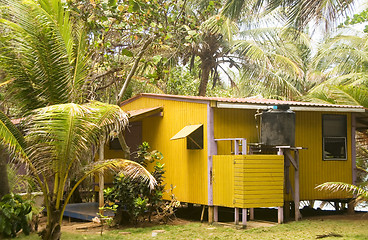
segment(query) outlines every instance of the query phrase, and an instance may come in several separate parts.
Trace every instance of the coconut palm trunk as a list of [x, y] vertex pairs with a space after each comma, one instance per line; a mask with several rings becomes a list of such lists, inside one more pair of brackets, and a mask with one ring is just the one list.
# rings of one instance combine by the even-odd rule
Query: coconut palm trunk
[[211, 59], [210, 60], [206, 59], [203, 59], [201, 65], [201, 78], [198, 95], [201, 96], [205, 96], [206, 94], [207, 87], [211, 70], [213, 68], [212, 65], [213, 65]]

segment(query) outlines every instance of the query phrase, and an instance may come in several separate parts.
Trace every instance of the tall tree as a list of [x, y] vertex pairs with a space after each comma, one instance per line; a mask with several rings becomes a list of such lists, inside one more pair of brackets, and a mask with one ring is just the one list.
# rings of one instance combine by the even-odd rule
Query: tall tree
[[311, 99], [332, 103], [368, 106], [368, 100], [367, 96], [368, 90], [368, 49], [366, 45], [367, 39], [367, 34], [363, 33], [357, 33], [353, 35], [340, 34], [334, 37], [325, 40], [318, 51], [314, 60], [314, 67], [321, 70], [326, 76], [326, 80], [312, 89], [311, 90], [306, 97]]
[[258, 28], [245, 31], [241, 34], [256, 47], [253, 54], [263, 56], [263, 58], [253, 58], [259, 62], [249, 59], [249, 64], [245, 65], [240, 73], [239, 86], [242, 96], [255, 96], [260, 95], [266, 98], [274, 98], [288, 100], [300, 100], [310, 89], [324, 80], [324, 75], [312, 66], [312, 45], [310, 37], [306, 33], [297, 31], [295, 29], [275, 27], [268, 27], [264, 28]]

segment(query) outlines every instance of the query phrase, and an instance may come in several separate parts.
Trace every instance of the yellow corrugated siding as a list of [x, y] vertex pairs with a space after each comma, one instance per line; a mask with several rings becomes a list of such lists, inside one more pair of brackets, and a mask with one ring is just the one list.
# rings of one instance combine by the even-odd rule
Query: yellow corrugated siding
[[[301, 200], [344, 198], [348, 196], [342, 193], [332, 193], [325, 191], [322, 192], [315, 189], [316, 185], [329, 181], [338, 181], [352, 183], [351, 144], [351, 113], [334, 113], [347, 115], [347, 149], [348, 159], [345, 161], [322, 161], [322, 114], [335, 114], [330, 112], [296, 112], [296, 146], [309, 148], [306, 150], [300, 150], [300, 194]], [[254, 116], [256, 112], [255, 110], [232, 109], [215, 109], [214, 114], [215, 138], [247, 138], [248, 143], [252, 143], [259, 142], [257, 134], [256, 123]], [[230, 141], [218, 142], [218, 154], [230, 154], [234, 147], [230, 145]], [[293, 172], [291, 169], [291, 180], [293, 177]]]
[[[337, 181], [341, 182], [352, 183], [352, 170], [351, 147], [351, 113], [338, 113], [340, 114], [347, 115], [347, 160], [322, 161], [322, 114], [334, 114], [329, 112], [324, 113], [320, 112], [296, 112], [296, 145], [307, 148], [307, 150], [300, 150], [300, 194], [301, 200], [325, 199], [344, 198], [349, 196], [343, 193], [332, 193], [328, 191], [319, 191], [314, 188], [321, 183], [332, 181]], [[293, 168], [291, 171], [291, 180], [293, 177]]]
[[[201, 204], [208, 204], [207, 165], [207, 105], [198, 103], [176, 101], [157, 99], [143, 97], [122, 106], [122, 109], [126, 111], [130, 110], [161, 106], [164, 108], [163, 113], [163, 117], [150, 117], [142, 120], [142, 140], [148, 142], [151, 146], [151, 150], [156, 149], [162, 152], [164, 158], [162, 161], [165, 165], [165, 177], [166, 189], [170, 189], [171, 184], [175, 187], [174, 194], [179, 201]], [[185, 126], [196, 124], [204, 124], [204, 145], [202, 150], [186, 150], [186, 139], [169, 140]], [[168, 198], [169, 194], [164, 197]]]
[[[243, 137], [247, 138], [247, 142], [258, 142], [255, 120], [254, 116], [256, 112], [255, 110], [224, 109], [214, 109], [214, 130], [215, 138], [238, 138]], [[218, 154], [220, 155], [231, 154], [230, 148], [233, 152], [235, 147], [231, 146], [231, 141], [222, 141], [218, 143]]]
[[234, 207], [234, 156], [230, 155], [217, 155], [213, 157], [213, 199], [214, 205], [219, 206], [230, 207]]
[[284, 201], [283, 180], [283, 157], [275, 155], [247, 155], [243, 156], [228, 155], [224, 156], [214, 156], [214, 204], [220, 206], [244, 208], [257, 207], [271, 207], [282, 206]]

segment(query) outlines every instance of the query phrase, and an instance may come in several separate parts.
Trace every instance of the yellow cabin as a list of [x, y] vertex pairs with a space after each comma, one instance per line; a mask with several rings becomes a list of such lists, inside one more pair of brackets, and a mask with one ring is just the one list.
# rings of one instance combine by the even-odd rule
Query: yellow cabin
[[[263, 207], [279, 207], [279, 222], [282, 222], [282, 210], [285, 202], [292, 201], [299, 205], [300, 200], [344, 199], [350, 197], [343, 194], [315, 190], [316, 186], [324, 182], [335, 181], [354, 183], [355, 159], [355, 140], [356, 116], [365, 112], [363, 107], [271, 100], [252, 98], [227, 98], [182, 96], [151, 94], [141, 94], [123, 102], [120, 107], [130, 114], [130, 126], [125, 134], [127, 143], [133, 152], [142, 141], [147, 141], [153, 149], [159, 150], [164, 155], [166, 186], [175, 185], [174, 194], [179, 201], [209, 206], [209, 221], [217, 221], [217, 207], [221, 206], [235, 208], [237, 215], [242, 210]], [[106, 158], [120, 157], [123, 151], [110, 148], [106, 149]], [[272, 113], [282, 114], [281, 118]]]

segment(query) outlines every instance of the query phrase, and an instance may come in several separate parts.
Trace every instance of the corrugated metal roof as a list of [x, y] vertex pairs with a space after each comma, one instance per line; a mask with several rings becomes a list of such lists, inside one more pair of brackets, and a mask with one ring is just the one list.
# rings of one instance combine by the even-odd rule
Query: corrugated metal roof
[[275, 105], [288, 105], [292, 106], [311, 107], [337, 108], [349, 108], [364, 109], [364, 107], [357, 105], [338, 105], [322, 103], [306, 102], [291, 101], [287, 101], [271, 99], [267, 99], [255, 97], [241, 98], [235, 98], [213, 97], [190, 96], [174, 95], [159, 94], [147, 93], [143, 93], [134, 97], [123, 102], [122, 105], [123, 105], [137, 98], [143, 97], [162, 98], [177, 100], [190, 101], [213, 101], [225, 103], [236, 103], [251, 104], [270, 105], [268, 106]]

